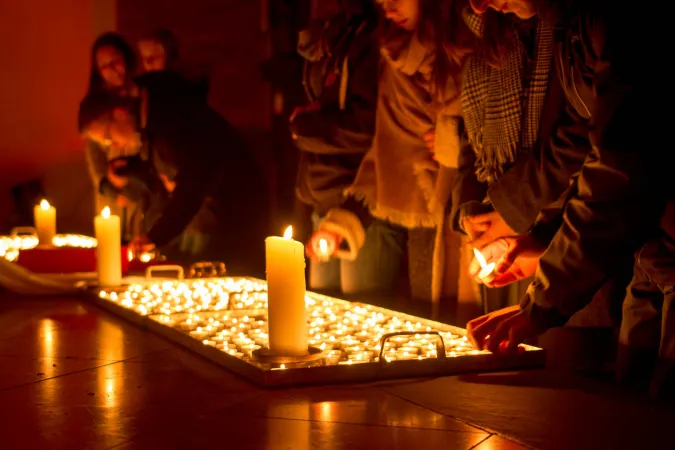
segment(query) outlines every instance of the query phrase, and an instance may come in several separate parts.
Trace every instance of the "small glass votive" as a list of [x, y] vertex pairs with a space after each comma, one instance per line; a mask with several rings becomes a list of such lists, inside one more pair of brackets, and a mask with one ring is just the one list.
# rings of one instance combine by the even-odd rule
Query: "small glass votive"
[[331, 350], [333, 351], [329, 351], [325, 359], [326, 366], [327, 365], [336, 365], [339, 363], [342, 356], [342, 352], [338, 350]]
[[370, 362], [372, 361], [374, 353], [371, 351], [360, 351], [362, 352], [357, 352], [349, 354], [348, 356], [348, 360], [351, 360], [355, 362], [365, 363]]

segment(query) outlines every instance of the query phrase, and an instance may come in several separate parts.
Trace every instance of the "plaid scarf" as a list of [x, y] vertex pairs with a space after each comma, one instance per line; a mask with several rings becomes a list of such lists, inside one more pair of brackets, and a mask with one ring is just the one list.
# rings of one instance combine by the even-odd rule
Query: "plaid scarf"
[[[508, 53], [505, 65], [501, 68], [493, 68], [480, 58], [475, 56], [469, 58], [462, 88], [462, 110], [469, 141], [477, 157], [476, 174], [479, 181], [492, 183], [502, 175], [507, 166], [515, 161], [518, 151], [529, 151], [537, 141], [540, 117], [548, 86], [548, 81], [553, 49], [553, 29], [540, 20], [537, 25], [535, 55], [528, 90], [523, 86], [526, 52], [518, 36], [514, 31], [515, 47]], [[480, 17], [469, 11], [465, 11], [464, 18], [470, 29], [479, 37], [482, 33], [483, 23]]]

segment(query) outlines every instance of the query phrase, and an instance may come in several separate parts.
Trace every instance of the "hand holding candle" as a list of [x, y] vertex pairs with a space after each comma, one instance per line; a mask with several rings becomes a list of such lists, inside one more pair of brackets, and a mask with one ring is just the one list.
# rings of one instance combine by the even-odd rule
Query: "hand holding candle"
[[[479, 251], [475, 249], [476, 258], [471, 264], [469, 272], [472, 276], [476, 276], [479, 281], [484, 283], [491, 287], [502, 287], [534, 275], [538, 266], [539, 259], [545, 250], [545, 246], [538, 242], [528, 235], [524, 235], [516, 237], [507, 237], [498, 239], [485, 246]], [[491, 275], [486, 274], [490, 271], [484, 268], [496, 263], [487, 264], [487, 261], [493, 261], [497, 263]], [[488, 275], [483, 279], [483, 275]]]
[[492, 262], [488, 264], [485, 258], [482, 253], [478, 249], [474, 248], [473, 250], [476, 260], [480, 266], [480, 271], [476, 277], [479, 283], [487, 284], [494, 280], [495, 276], [495, 272], [494, 274], [496, 264]]
[[308, 256], [313, 259], [323, 262], [329, 261], [336, 251], [340, 236], [334, 233], [323, 230], [314, 233], [311, 238], [307, 250]]
[[34, 207], [34, 221], [37, 232], [39, 243], [40, 246], [52, 245], [53, 238], [56, 234], [56, 209], [52, 206], [49, 203], [45, 198], [40, 203]]
[[122, 273], [121, 252], [121, 234], [120, 217], [110, 214], [110, 207], [105, 207], [99, 216], [95, 217], [95, 231], [97, 242], [97, 263], [98, 281], [101, 286], [117, 286], [121, 284]]
[[268, 286], [268, 317], [270, 350], [278, 355], [289, 356], [303, 356], [308, 354], [308, 331], [305, 304], [305, 269], [304, 246], [299, 242], [292, 239], [292, 226], [286, 229], [283, 238], [274, 236], [266, 238], [266, 270]]

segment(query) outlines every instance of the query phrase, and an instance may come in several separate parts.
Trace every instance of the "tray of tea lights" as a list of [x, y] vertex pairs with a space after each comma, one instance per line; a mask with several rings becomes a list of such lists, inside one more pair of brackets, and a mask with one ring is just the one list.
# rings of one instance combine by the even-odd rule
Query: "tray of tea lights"
[[[36, 235], [31, 233], [23, 234], [14, 233], [9, 236], [0, 236], [0, 257], [13, 262], [17, 260], [21, 251], [35, 249], [38, 245], [38, 239]], [[56, 248], [69, 248], [90, 249], [96, 247], [96, 239], [88, 236], [73, 234], [61, 234], [53, 237], [52, 246]]]
[[316, 350], [303, 361], [291, 359], [285, 362], [256, 357], [256, 351], [268, 347], [267, 306], [266, 282], [251, 278], [222, 277], [194, 279], [142, 279], [114, 290], [99, 290], [93, 300], [102, 307], [163, 336], [264, 387], [370, 381], [407, 377], [423, 377], [544, 366], [544, 350], [529, 346], [522, 346], [517, 354], [499, 355], [473, 349], [463, 329], [362, 303], [355, 303], [308, 292], [305, 298], [310, 348]]

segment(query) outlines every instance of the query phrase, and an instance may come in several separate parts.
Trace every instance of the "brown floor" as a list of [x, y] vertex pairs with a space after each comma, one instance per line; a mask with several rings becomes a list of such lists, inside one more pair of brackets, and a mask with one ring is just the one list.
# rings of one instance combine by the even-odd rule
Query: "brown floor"
[[4, 450], [23, 449], [196, 449], [209, 448], [244, 449], [417, 449], [421, 450], [450, 449], [512, 450], [525, 448], [560, 449], [643, 449], [672, 448], [671, 428], [675, 423], [675, 414], [638, 397], [619, 393], [610, 385], [583, 379], [560, 372], [540, 371], [447, 377], [429, 380], [410, 380], [373, 384], [274, 390], [264, 390], [158, 337], [137, 328], [79, 299], [23, 299], [0, 294], [0, 448]]

